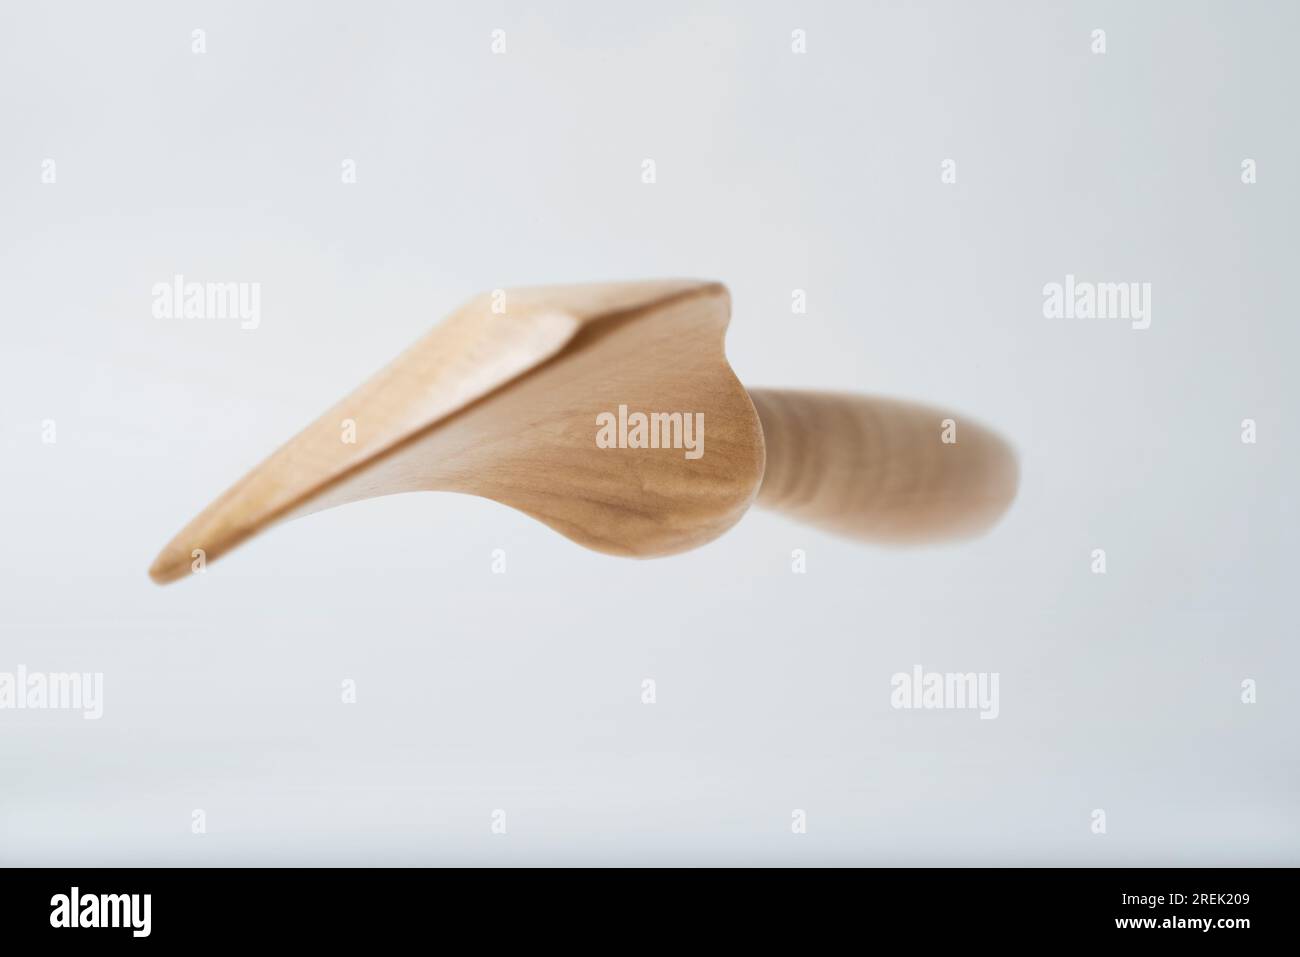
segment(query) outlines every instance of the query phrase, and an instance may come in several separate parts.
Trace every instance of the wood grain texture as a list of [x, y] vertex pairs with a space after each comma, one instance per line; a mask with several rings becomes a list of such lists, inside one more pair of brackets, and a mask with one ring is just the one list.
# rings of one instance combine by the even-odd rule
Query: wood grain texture
[[[763, 471], [763, 437], [753, 405], [724, 358], [723, 339], [730, 313], [729, 293], [718, 283], [684, 280], [508, 290], [499, 313], [490, 294], [472, 300], [230, 488], [176, 535], [155, 560], [149, 575], [162, 584], [188, 575], [195, 548], [210, 562], [276, 522], [359, 499], [414, 490], [455, 491], [487, 497], [523, 511], [585, 546], [614, 554], [647, 557], [692, 548], [721, 534], [743, 515], [757, 490]], [[596, 416], [622, 406], [645, 412], [703, 412], [705, 419], [705, 455], [691, 461], [677, 448], [597, 448]], [[344, 420], [355, 421], [356, 444], [342, 441]]]
[[[746, 392], [727, 363], [722, 345], [730, 314], [730, 296], [719, 282], [677, 280], [521, 289], [479, 296], [462, 307], [222, 494], [169, 542], [149, 570], [156, 582], [172, 582], [190, 573], [196, 549], [210, 562], [278, 522], [369, 497], [435, 489], [482, 496], [523, 511], [589, 549], [630, 557], [664, 556], [701, 545], [728, 530], [754, 501], [831, 531], [872, 542], [925, 542], [973, 535], [997, 520], [1015, 495], [1018, 476], [1014, 454], [999, 437], [962, 417], [915, 404], [849, 395], [772, 390]], [[682, 446], [603, 448], [597, 438], [600, 416], [619, 411], [703, 416], [702, 455], [688, 455]], [[956, 419], [957, 443], [941, 441], [943, 419]]]
[[[1017, 494], [1018, 466], [1012, 449], [998, 435], [958, 414], [898, 400], [843, 394], [757, 388], [750, 393], [762, 423], [766, 447], [766, 471], [756, 503], [835, 533], [870, 542], [896, 544], [926, 543], [968, 537], [982, 532], [999, 519]], [[946, 445], [942, 440], [944, 419], [954, 420], [956, 443]]]

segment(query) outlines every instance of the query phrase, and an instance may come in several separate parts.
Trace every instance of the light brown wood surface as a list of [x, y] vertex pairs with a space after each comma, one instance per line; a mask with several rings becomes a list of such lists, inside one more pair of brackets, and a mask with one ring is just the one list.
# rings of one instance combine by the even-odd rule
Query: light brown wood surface
[[[756, 492], [763, 472], [763, 436], [751, 402], [725, 360], [722, 343], [730, 312], [726, 287], [712, 282], [666, 281], [508, 290], [499, 314], [490, 294], [471, 301], [265, 461], [195, 518], [164, 548], [149, 572], [156, 581], [169, 583], [189, 573], [195, 548], [210, 562], [275, 522], [376, 495], [421, 490], [458, 491], [487, 497], [525, 512], [587, 547], [618, 555], [649, 557], [690, 549], [721, 534], [742, 516]], [[596, 447], [597, 414], [617, 411], [620, 404], [632, 411], [705, 413], [705, 454], [689, 461], [681, 449], [604, 449]], [[356, 444], [342, 442], [344, 420], [356, 422]]]
[[[884, 398], [810, 391], [758, 389], [749, 392], [762, 422], [768, 463], [756, 504], [841, 535], [875, 543], [913, 544], [965, 538], [985, 530], [1000, 518], [1016, 495], [1019, 471], [1013, 451], [997, 434], [958, 414], [925, 405]], [[945, 430], [954, 441], [944, 443]]]
[[[723, 341], [730, 314], [730, 294], [717, 282], [675, 280], [507, 290], [503, 297], [484, 294], [469, 302], [227, 490], [178, 533], [156, 558], [149, 575], [162, 584], [188, 575], [198, 549], [209, 563], [275, 523], [360, 499], [409, 491], [440, 490], [479, 495], [523, 511], [586, 547], [616, 555], [653, 558], [700, 546], [729, 529], [755, 501], [825, 528], [871, 541], [921, 541], [972, 533], [994, 521], [1015, 493], [1015, 463], [1008, 447], [991, 433], [959, 420], [957, 445], [940, 444], [938, 412], [888, 400], [769, 390], [747, 394], [725, 359]], [[598, 417], [622, 407], [630, 412], [703, 415], [703, 454], [695, 459], [680, 448], [602, 448], [597, 444]]]

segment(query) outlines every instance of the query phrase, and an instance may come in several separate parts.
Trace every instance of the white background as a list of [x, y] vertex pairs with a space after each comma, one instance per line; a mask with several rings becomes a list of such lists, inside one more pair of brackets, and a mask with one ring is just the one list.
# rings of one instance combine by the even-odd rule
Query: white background
[[[5, 3], [0, 33], [0, 670], [102, 671], [103, 720], [57, 711], [0, 711], [0, 863], [300, 863], [1295, 864], [1300, 860], [1299, 667], [1295, 626], [1297, 255], [1296, 5], [1289, 3], [706, 4], [94, 3]], [[1020, 499], [990, 535], [960, 546], [904, 551], [868, 549], [760, 512], [700, 551], [647, 563], [597, 556], [494, 502], [436, 493], [371, 500], [276, 528], [196, 577], [163, 590], [144, 575], [157, 550], [203, 504], [473, 293], [501, 286], [663, 276], [720, 278], [735, 297], [727, 354], [748, 385], [842, 388], [958, 407], [1007, 435], [1021, 457]], [[1000, 673], [1001, 717], [890, 709], [889, 677], [913, 668]], [[262, 324], [153, 318], [151, 287], [179, 273], [191, 280], [261, 282]], [[1152, 283], [1152, 324], [1043, 318], [1041, 288], [1065, 278]], [[792, 289], [807, 289], [808, 314], [791, 315]], [[1107, 550], [1108, 574], [1090, 573], [1092, 549]], [[1258, 421], [1258, 444], [1239, 441], [1245, 417]], [[1258, 704], [1240, 702], [1244, 678], [1258, 681]], [[794, 548], [807, 550], [807, 575], [790, 573]], [[645, 677], [657, 681], [658, 704], [640, 704]], [[793, 809], [808, 812], [808, 834], [791, 834]], [[1257, 160], [1258, 184], [1240, 182], [1245, 157]], [[957, 184], [939, 182], [944, 158], [957, 161]], [[490, 53], [491, 30], [506, 31], [507, 54]], [[807, 31], [807, 54], [791, 53], [791, 30]], [[658, 183], [641, 183], [642, 159], [657, 161]], [[356, 680], [358, 703], [340, 703], [342, 680]], [[207, 812], [207, 834], [191, 834], [192, 810]], [[57, 420], [57, 443], [41, 443], [42, 420]], [[1094, 28], [1106, 29], [1107, 53], [1090, 53]], [[507, 811], [508, 834], [489, 831], [496, 808]], [[340, 183], [343, 160], [356, 160], [357, 184]], [[507, 574], [490, 573], [495, 548], [507, 551]], [[40, 183], [44, 159], [57, 161], [57, 183]], [[193, 29], [206, 30], [207, 53], [191, 53]]]

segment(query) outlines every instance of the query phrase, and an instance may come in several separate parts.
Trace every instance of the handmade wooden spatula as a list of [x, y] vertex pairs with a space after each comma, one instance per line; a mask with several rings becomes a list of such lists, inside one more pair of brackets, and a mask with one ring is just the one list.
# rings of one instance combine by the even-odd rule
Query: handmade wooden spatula
[[868, 541], [902, 543], [965, 537], [991, 526], [1015, 496], [1018, 472], [1013, 452], [997, 435], [947, 412], [893, 400], [814, 392], [745, 389], [733, 374], [722, 348], [731, 300], [723, 284], [699, 281], [653, 281], [520, 289], [481, 295], [458, 310], [220, 496], [173, 538], [149, 569], [154, 581], [168, 583], [189, 574], [199, 549], [208, 563], [277, 522], [369, 497], [419, 490], [453, 491], [487, 497], [525, 512], [581, 545], [610, 554], [643, 558], [671, 554], [704, 544], [734, 525], [754, 501], [837, 533]]

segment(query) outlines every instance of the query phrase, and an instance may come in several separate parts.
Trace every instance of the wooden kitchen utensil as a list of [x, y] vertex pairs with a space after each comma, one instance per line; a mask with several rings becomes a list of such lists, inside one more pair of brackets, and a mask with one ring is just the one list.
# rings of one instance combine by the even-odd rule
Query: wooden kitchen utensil
[[525, 512], [581, 545], [610, 554], [642, 558], [672, 554], [704, 544], [730, 528], [754, 502], [835, 532], [882, 544], [932, 541], [976, 534], [994, 523], [1014, 497], [1019, 475], [1013, 452], [996, 434], [947, 412], [893, 400], [839, 394], [743, 388], [725, 359], [723, 340], [730, 313], [730, 295], [720, 283], [683, 280], [598, 284], [499, 291], [474, 298], [264, 461], [201, 512], [162, 550], [149, 571], [155, 582], [167, 583], [188, 575], [197, 549], [208, 563], [275, 523], [360, 499], [406, 491], [439, 490], [481, 495]]

